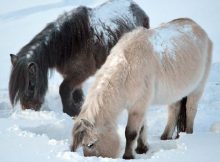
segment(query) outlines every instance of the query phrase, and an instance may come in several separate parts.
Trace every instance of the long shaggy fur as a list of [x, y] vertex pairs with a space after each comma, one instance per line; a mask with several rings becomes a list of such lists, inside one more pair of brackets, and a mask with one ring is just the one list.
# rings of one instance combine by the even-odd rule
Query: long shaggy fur
[[[147, 149], [147, 142], [144, 136], [142, 135], [145, 130], [141, 130], [144, 124], [146, 111], [150, 105], [159, 105], [168, 104], [170, 108], [168, 122], [165, 131], [163, 135], [163, 139], [171, 139], [174, 130], [180, 110], [181, 104], [187, 108], [183, 111], [186, 113], [186, 133], [192, 133], [193, 127], [193, 123], [198, 103], [204, 88], [208, 75], [211, 63], [211, 54], [212, 43], [203, 29], [193, 21], [186, 18], [182, 18], [163, 24], [157, 28], [148, 30], [141, 27], [123, 36], [111, 51], [105, 63], [101, 68], [96, 75], [96, 79], [90, 89], [83, 105], [81, 112], [76, 120], [77, 124], [82, 119], [89, 121], [95, 127], [89, 132], [94, 135], [91, 138], [86, 135], [81, 136], [86, 140], [87, 144], [91, 143], [95, 137], [97, 141], [93, 150], [89, 155], [101, 156], [94, 152], [94, 149], [98, 152], [107, 146], [112, 144], [114, 139], [119, 138], [116, 136], [108, 139], [108, 144], [103, 144], [103, 140], [99, 138], [99, 133], [106, 134], [111, 130], [116, 131], [115, 122], [118, 115], [123, 109], [127, 108], [129, 116], [125, 134], [126, 140], [126, 146], [123, 158], [127, 159], [134, 158], [133, 154], [134, 148], [134, 142], [140, 134], [139, 140], [143, 141], [139, 147], [144, 148], [145, 152]], [[73, 147], [76, 148], [83, 143], [73, 143]], [[118, 148], [114, 147], [110, 152], [114, 152]], [[73, 142], [75, 139], [75, 131], [73, 131]], [[107, 154], [108, 157], [114, 157], [110, 154]], [[83, 148], [87, 147], [83, 144]]]
[[[117, 42], [122, 35], [138, 26], [144, 26], [149, 29], [149, 18], [139, 6], [131, 0], [110, 0], [103, 4], [94, 8], [90, 8], [82, 6], [75, 9], [62, 15], [55, 21], [50, 23], [17, 53], [17, 61], [12, 68], [9, 85], [9, 91], [11, 103], [14, 105], [18, 100], [22, 100], [26, 94], [28, 85], [30, 81], [27, 70], [30, 63], [35, 63], [38, 70], [36, 90], [34, 94], [33, 100], [38, 101], [43, 99], [47, 90], [48, 84], [47, 77], [49, 69], [55, 69], [63, 75], [64, 81], [60, 88], [60, 93], [64, 109], [69, 109], [75, 106], [70, 104], [75, 101], [70, 97], [75, 95], [77, 100], [83, 98], [80, 90], [72, 96], [73, 92], [80, 88], [81, 84], [90, 76], [95, 73], [98, 68], [105, 62], [110, 50]], [[109, 11], [108, 20], [103, 20], [103, 16], [96, 13], [107, 6], [112, 7], [111, 5], [116, 5], [118, 2], [121, 6], [121, 9], [128, 12], [133, 16], [129, 17], [120, 15], [121, 11], [116, 15], [115, 11]], [[77, 115], [77, 113], [73, 114], [69, 111], [69, 115]], [[29, 100], [30, 104], [33, 101]]]

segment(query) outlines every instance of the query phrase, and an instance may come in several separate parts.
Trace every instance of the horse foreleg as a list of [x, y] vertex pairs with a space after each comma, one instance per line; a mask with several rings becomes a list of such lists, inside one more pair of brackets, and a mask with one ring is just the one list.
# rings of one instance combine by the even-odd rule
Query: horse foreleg
[[177, 102], [173, 104], [169, 105], [168, 110], [168, 117], [167, 124], [163, 133], [161, 136], [161, 140], [173, 139], [172, 138], [173, 132], [174, 132], [177, 121], [178, 116], [180, 111], [180, 101]]
[[59, 92], [61, 97], [61, 99], [63, 106], [63, 112], [69, 115], [70, 116], [76, 116], [80, 113], [80, 109], [83, 101], [83, 92], [81, 88], [75, 88], [75, 87], [72, 81], [68, 80], [64, 80], [60, 86]]
[[146, 136], [147, 138], [146, 131], [147, 127], [144, 123], [142, 127], [141, 128], [141, 129], [139, 133], [139, 136], [137, 142], [137, 148], [135, 149], [136, 153], [141, 154], [146, 153], [148, 150], [148, 146]]
[[139, 131], [140, 131], [144, 121], [145, 114], [146, 100], [142, 99], [144, 100], [138, 101], [134, 105], [129, 111], [128, 121], [125, 132], [126, 141], [126, 145], [125, 152], [123, 156], [124, 159], [133, 159], [134, 157], [133, 152], [134, 154], [134, 147], [135, 141], [138, 135]]

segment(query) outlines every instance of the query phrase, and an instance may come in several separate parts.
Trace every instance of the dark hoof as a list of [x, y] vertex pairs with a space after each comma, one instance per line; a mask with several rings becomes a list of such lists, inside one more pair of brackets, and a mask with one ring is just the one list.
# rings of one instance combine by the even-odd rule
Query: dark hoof
[[148, 151], [148, 147], [144, 145], [140, 147], [137, 147], [135, 150], [137, 154], [143, 154], [147, 152]]
[[123, 155], [123, 159], [128, 159], [126, 160], [133, 159], [134, 159], [134, 156], [132, 155]]
[[189, 134], [193, 134], [193, 130], [191, 129], [185, 131], [187, 132], [185, 133]]
[[167, 136], [169, 135], [164, 134], [159, 138], [162, 140], [171, 140], [173, 138], [169, 137]]
[[180, 136], [179, 133], [178, 133], [175, 138], [175, 139], [179, 139]]

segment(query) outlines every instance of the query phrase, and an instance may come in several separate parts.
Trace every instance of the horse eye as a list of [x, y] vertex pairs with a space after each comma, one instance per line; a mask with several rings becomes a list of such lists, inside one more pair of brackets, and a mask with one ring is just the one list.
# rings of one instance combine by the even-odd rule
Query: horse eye
[[90, 143], [92, 144], [88, 144], [87, 147], [91, 149], [94, 145], [94, 143]]

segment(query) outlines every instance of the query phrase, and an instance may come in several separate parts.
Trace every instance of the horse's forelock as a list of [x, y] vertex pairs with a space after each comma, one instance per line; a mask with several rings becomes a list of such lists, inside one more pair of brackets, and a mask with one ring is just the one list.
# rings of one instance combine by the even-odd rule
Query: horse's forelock
[[28, 75], [27, 70], [27, 69], [24, 62], [20, 61], [22, 62], [18, 62], [13, 68], [11, 72], [11, 74], [9, 84], [9, 92], [10, 100], [13, 106], [14, 105], [17, 103], [17, 102], [25, 92], [27, 88]]
[[[20, 100], [28, 91], [29, 79], [30, 79], [29, 75], [28, 66], [27, 62], [25, 60], [21, 60], [12, 68], [9, 84], [9, 94], [12, 105], [15, 105], [19, 99]], [[43, 98], [45, 94], [47, 89], [48, 84], [47, 75], [47, 68], [42, 67], [37, 64], [36, 65], [36, 83], [34, 91], [34, 96], [32, 96], [32, 100], [33, 99], [36, 101], [42, 101], [42, 96]]]

